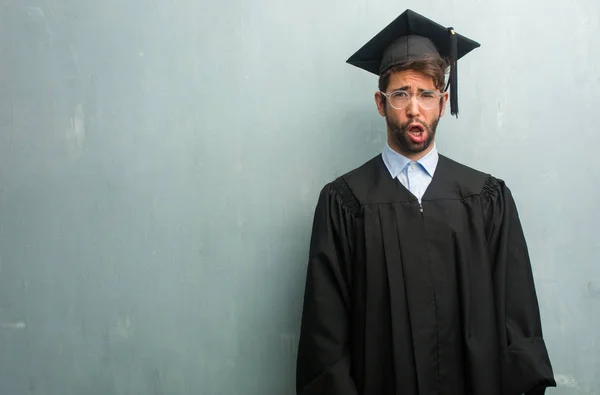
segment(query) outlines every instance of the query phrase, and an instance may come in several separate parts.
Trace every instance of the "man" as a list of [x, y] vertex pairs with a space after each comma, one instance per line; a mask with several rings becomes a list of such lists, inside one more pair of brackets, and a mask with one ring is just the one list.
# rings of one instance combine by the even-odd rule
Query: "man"
[[513, 196], [503, 181], [438, 155], [434, 140], [439, 118], [444, 115], [449, 95], [444, 87], [446, 60], [450, 62], [451, 112], [457, 114], [456, 61], [480, 45], [408, 9], [347, 61], [380, 76], [380, 86], [375, 98], [379, 113], [386, 118], [388, 139], [383, 153], [324, 187], [319, 198], [314, 219], [297, 364], [297, 393], [303, 395], [539, 395], [556, 384], [542, 334], [539, 310], [527, 248]]

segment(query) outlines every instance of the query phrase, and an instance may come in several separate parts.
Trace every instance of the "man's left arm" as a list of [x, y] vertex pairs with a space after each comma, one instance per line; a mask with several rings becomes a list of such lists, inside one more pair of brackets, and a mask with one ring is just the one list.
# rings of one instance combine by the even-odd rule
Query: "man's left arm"
[[494, 288], [499, 326], [500, 345], [503, 352], [502, 362], [503, 386], [502, 394], [511, 395], [523, 394], [530, 395], [544, 395], [546, 387], [555, 387], [556, 385], [550, 360], [543, 336], [539, 307], [527, 245], [515, 202], [511, 190], [501, 181], [490, 177], [491, 191], [488, 210], [489, 242], [490, 252], [494, 266]]

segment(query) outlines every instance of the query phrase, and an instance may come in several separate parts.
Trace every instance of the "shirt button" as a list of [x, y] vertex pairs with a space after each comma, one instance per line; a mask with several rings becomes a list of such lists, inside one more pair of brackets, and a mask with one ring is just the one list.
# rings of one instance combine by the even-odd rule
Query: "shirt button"
[[416, 166], [414, 163], [410, 165], [410, 167], [413, 171], [414, 170]]

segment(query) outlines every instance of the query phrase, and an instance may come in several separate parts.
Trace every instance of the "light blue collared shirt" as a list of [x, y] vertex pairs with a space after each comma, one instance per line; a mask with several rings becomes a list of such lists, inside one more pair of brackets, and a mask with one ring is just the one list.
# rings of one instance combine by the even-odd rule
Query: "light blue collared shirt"
[[382, 158], [392, 178], [397, 178], [420, 202], [431, 181], [438, 163], [439, 155], [435, 143], [432, 150], [416, 162], [414, 162], [402, 155], [391, 149], [387, 142], [382, 153]]

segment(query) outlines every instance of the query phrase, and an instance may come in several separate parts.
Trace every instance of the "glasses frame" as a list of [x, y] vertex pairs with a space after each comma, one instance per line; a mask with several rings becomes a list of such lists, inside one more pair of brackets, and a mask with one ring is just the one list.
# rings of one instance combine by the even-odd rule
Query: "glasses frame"
[[[415, 95], [418, 97], [417, 102], [422, 109], [429, 110], [435, 108], [435, 104], [430, 107], [425, 107], [418, 99], [424, 94], [431, 94], [438, 97], [438, 101], [442, 98], [444, 94], [433, 90], [427, 90], [421, 91], [417, 93], [413, 93], [405, 90], [395, 90], [389, 93], [381, 91], [378, 91], [387, 98], [392, 108], [399, 110], [406, 108]], [[392, 104], [392, 100], [390, 100], [392, 96], [397, 93], [404, 93], [408, 95], [409, 99], [406, 105], [402, 107], [397, 107]]]

